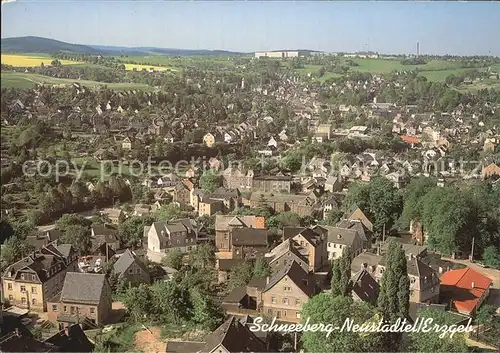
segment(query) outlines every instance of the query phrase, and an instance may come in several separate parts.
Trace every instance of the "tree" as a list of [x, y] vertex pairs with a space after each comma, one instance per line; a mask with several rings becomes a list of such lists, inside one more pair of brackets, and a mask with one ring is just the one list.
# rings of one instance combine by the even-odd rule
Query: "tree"
[[24, 240], [19, 239], [17, 236], [12, 236], [5, 240], [2, 246], [1, 252], [1, 256], [2, 264], [6, 266], [10, 265], [26, 256], [31, 252], [35, 250], [34, 247], [29, 244]]
[[420, 221], [422, 217], [423, 201], [424, 196], [431, 190], [437, 187], [435, 178], [420, 177], [419, 178], [412, 180], [407, 186], [404, 191], [403, 199], [404, 201], [404, 207], [400, 218], [398, 221], [399, 228], [407, 229], [411, 221]]
[[482, 257], [484, 264], [485, 264], [490, 267], [498, 269], [500, 268], [500, 253], [497, 247], [493, 246], [488, 246], [490, 247], [485, 248], [483, 252]]
[[[346, 319], [352, 320], [355, 324], [361, 325], [373, 317], [375, 313], [366, 302], [354, 302], [351, 297], [339, 296], [335, 297], [327, 293], [322, 293], [312, 297], [303, 305], [301, 313], [302, 323], [308, 318], [310, 325], [319, 324], [331, 324], [335, 327], [342, 327]], [[363, 336], [355, 332], [341, 331], [336, 331], [327, 336], [325, 332], [315, 331], [310, 330], [303, 333], [302, 340], [305, 350], [312, 353], [319, 352], [345, 352], [349, 351], [366, 352], [381, 351], [376, 334], [370, 334]]]
[[271, 268], [269, 264], [265, 259], [265, 258], [261, 256], [262, 257], [258, 257], [255, 263], [254, 268], [254, 276], [257, 277], [266, 277], [271, 275]]
[[287, 169], [291, 171], [297, 171], [301, 170], [303, 163], [303, 159], [301, 155], [297, 152], [290, 152], [282, 159], [283, 166]]
[[56, 226], [61, 232], [65, 233], [70, 226], [76, 226], [76, 225], [88, 228], [92, 225], [92, 221], [80, 215], [74, 214], [65, 214], [56, 222]]
[[486, 331], [486, 326], [487, 326], [492, 323], [492, 322], [494, 318], [496, 309], [494, 306], [487, 304], [483, 304], [479, 309], [476, 314], [475, 319], [476, 317], [476, 322], [478, 325], [477, 331], [477, 335], [479, 335], [480, 327], [479, 325], [483, 325], [483, 332]]
[[[448, 335], [442, 338], [440, 337], [441, 333], [432, 330], [429, 332], [414, 332], [409, 334], [410, 340], [410, 351], [415, 352], [468, 352], [469, 350], [465, 342], [465, 336], [461, 333], [456, 333], [452, 338]], [[456, 323], [451, 321], [444, 311], [443, 312], [431, 309], [426, 309], [419, 311], [419, 317], [423, 320], [429, 318], [433, 319], [432, 325], [451, 325]]]
[[144, 227], [154, 222], [154, 219], [151, 217], [145, 217], [133, 216], [128, 218], [123, 222], [119, 225], [119, 229], [120, 237], [125, 246], [134, 248], [138, 248], [142, 243], [144, 231]]
[[401, 198], [397, 190], [390, 180], [383, 177], [374, 177], [370, 183], [369, 194], [369, 211], [373, 218], [372, 222], [375, 230], [381, 232], [385, 224], [386, 229], [390, 229], [394, 223], [399, 218], [399, 214], [401, 207]]
[[[386, 264], [386, 268], [382, 276], [380, 283], [380, 291], [378, 299], [378, 307], [386, 322], [394, 323], [399, 318], [403, 319], [408, 317], [409, 313], [409, 288], [410, 284], [407, 272], [407, 263], [405, 254], [401, 246], [393, 240], [389, 245], [388, 250], [384, 256], [384, 260]], [[398, 347], [401, 341], [401, 334], [390, 332], [385, 337], [386, 348], [391, 351], [395, 351]]]
[[173, 281], [168, 282], [157, 282], [152, 286], [153, 296], [155, 304], [155, 311], [161, 322], [168, 323], [180, 324], [189, 320], [192, 315], [192, 304], [190, 300], [188, 289], [180, 285]]
[[148, 317], [154, 310], [153, 294], [149, 286], [145, 284], [140, 284], [139, 286], [130, 288], [123, 293], [122, 301], [130, 315], [135, 321], [141, 321]]
[[154, 213], [154, 218], [160, 221], [169, 221], [176, 218], [180, 218], [185, 214], [182, 210], [182, 209], [177, 206], [173, 204], [169, 204], [161, 207]]
[[331, 291], [333, 296], [342, 296], [351, 297], [351, 272], [352, 252], [348, 246], [343, 252], [341, 257], [333, 261], [332, 275], [331, 286]]
[[216, 172], [212, 171], [205, 171], [199, 180], [199, 184], [201, 189], [206, 191], [211, 192], [215, 191], [218, 187], [222, 186], [222, 179], [220, 175], [216, 174]]
[[162, 263], [175, 269], [179, 271], [183, 264], [183, 255], [181, 251], [177, 248], [176, 248], [171, 251], [168, 252], [164, 258], [163, 257]]
[[193, 307], [193, 314], [192, 321], [196, 324], [200, 326], [204, 329], [212, 331], [219, 326], [222, 322], [224, 318], [224, 314], [220, 306], [217, 305], [214, 301], [208, 294], [203, 292], [199, 287], [191, 288], [190, 295], [191, 300]]
[[201, 244], [197, 246], [194, 250], [190, 252], [189, 257], [189, 265], [197, 269], [205, 269], [212, 268], [215, 264], [216, 259], [215, 252], [215, 248], [212, 244], [207, 243]]
[[228, 290], [232, 290], [239, 287], [245, 286], [249, 283], [253, 276], [253, 265], [249, 262], [244, 262], [232, 268], [230, 277], [228, 283]]
[[84, 227], [80, 225], [69, 225], [65, 230], [65, 231], [61, 237], [61, 241], [67, 243], [71, 244], [76, 251], [81, 255], [86, 255], [90, 250], [92, 246], [91, 239], [91, 235], [89, 229]]

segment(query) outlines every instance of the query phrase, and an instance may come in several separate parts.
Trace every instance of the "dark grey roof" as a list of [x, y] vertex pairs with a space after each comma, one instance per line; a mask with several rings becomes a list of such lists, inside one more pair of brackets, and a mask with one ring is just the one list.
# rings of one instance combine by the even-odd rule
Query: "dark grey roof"
[[267, 239], [268, 233], [267, 229], [247, 228], [236, 228], [232, 230], [232, 246], [267, 246]]
[[327, 226], [323, 226], [328, 230], [328, 242], [332, 243], [341, 244], [349, 246], [353, 246], [352, 245], [357, 236], [359, 236], [355, 230], [344, 228]]
[[218, 259], [218, 270], [223, 271], [229, 271], [235, 267], [245, 262], [245, 260], [241, 259]]
[[246, 286], [240, 286], [242, 287], [237, 287], [232, 290], [223, 300], [222, 302], [224, 303], [228, 303], [235, 304], [235, 303], [239, 304], [247, 295], [247, 290]]
[[107, 281], [104, 274], [81, 273], [73, 272], [68, 272], [65, 278], [63, 288], [61, 294], [61, 302], [70, 302], [94, 304], [98, 304], [101, 299], [103, 289]]
[[379, 255], [366, 251], [353, 258], [351, 265], [351, 271], [355, 273], [356, 273], [361, 270], [362, 267], [367, 268], [372, 266], [376, 266], [382, 261], [383, 257]]
[[109, 225], [99, 224], [95, 225], [94, 224], [91, 228], [95, 236], [106, 235], [116, 235], [118, 232], [119, 231], [115, 228]]
[[206, 343], [202, 351], [205, 352], [211, 352], [221, 344], [228, 352], [265, 352], [267, 349], [263, 342], [252, 333], [248, 328], [242, 325], [236, 318], [232, 317], [204, 339]]
[[287, 275], [307, 296], [311, 297], [315, 292], [315, 286], [314, 282], [307, 272], [296, 262], [292, 261], [291, 263], [284, 267], [278, 272], [270, 278], [264, 290], [264, 293], [273, 287]]
[[146, 265], [136, 256], [129, 250], [131, 249], [126, 249], [126, 250], [118, 259], [115, 263], [114, 266], [114, 271], [119, 274], [124, 274], [128, 269], [134, 262], [146, 273], [150, 273]]
[[372, 276], [365, 269], [361, 270], [351, 278], [352, 284], [352, 290], [362, 301], [374, 304], [377, 302], [378, 297], [380, 290], [380, 286]]
[[200, 352], [200, 350], [204, 348], [205, 343], [203, 342], [185, 341], [176, 341], [168, 340], [167, 342], [166, 349], [166, 353], [193, 353]]
[[304, 229], [303, 227], [284, 227], [283, 230], [283, 236], [284, 240], [286, 240], [295, 236], [300, 233], [300, 231]]

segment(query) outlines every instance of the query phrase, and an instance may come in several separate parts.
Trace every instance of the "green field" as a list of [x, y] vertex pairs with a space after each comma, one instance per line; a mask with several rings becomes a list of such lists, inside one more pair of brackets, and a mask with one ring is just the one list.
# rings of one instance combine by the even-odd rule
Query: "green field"
[[128, 90], [132, 89], [151, 90], [154, 88], [145, 84], [135, 83], [106, 83], [94, 81], [56, 78], [30, 73], [9, 72], [1, 72], [1, 84], [2, 88], [14, 88], [27, 89], [35, 87], [37, 84], [60, 85], [70, 85], [75, 82], [79, 83], [90, 88], [98, 86], [106, 86], [109, 88], [117, 90]]

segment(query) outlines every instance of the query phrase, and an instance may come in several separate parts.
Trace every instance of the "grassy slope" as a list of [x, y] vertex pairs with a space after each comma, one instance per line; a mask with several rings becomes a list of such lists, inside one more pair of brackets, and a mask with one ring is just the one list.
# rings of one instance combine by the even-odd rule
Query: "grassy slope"
[[145, 90], [152, 90], [153, 88], [145, 84], [133, 83], [107, 83], [85, 80], [80, 80], [57, 78], [28, 73], [12, 72], [1, 72], [1, 86], [4, 88], [19, 88], [23, 89], [32, 88], [37, 84], [44, 84], [57, 85], [61, 84], [68, 85], [77, 82], [88, 87], [101, 86], [105, 85], [111, 89], [120, 90], [138, 89]]

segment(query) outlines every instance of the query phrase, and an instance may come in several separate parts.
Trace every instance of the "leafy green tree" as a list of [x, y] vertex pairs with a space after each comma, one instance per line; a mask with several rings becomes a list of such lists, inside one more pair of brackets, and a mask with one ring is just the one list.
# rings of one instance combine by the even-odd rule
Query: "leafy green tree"
[[218, 306], [209, 294], [203, 292], [199, 287], [191, 288], [190, 295], [191, 300], [193, 307], [193, 316], [191, 320], [200, 327], [211, 331], [218, 327], [222, 322], [224, 318], [224, 314], [220, 306]]
[[31, 252], [34, 251], [34, 247], [30, 245], [24, 240], [19, 239], [17, 236], [12, 236], [5, 240], [2, 246], [1, 253], [1, 258], [3, 267], [10, 265], [26, 256]]
[[290, 152], [282, 159], [283, 166], [287, 169], [291, 171], [297, 171], [301, 170], [302, 166], [302, 157], [299, 153], [295, 152]]
[[207, 243], [201, 244], [197, 246], [194, 250], [189, 253], [189, 265], [197, 269], [206, 269], [214, 267], [216, 259], [215, 253], [216, 249], [212, 244]]
[[173, 219], [180, 218], [186, 215], [186, 212], [185, 212], [179, 207], [173, 204], [169, 204], [161, 207], [153, 214], [154, 218], [160, 221], [169, 221]]
[[404, 197], [403, 195], [404, 204], [403, 211], [399, 220], [398, 221], [399, 228], [407, 229], [411, 221], [417, 221], [421, 220], [422, 216], [423, 203], [422, 202], [425, 195], [432, 189], [437, 187], [435, 178], [420, 177], [419, 178], [412, 180], [407, 186], [404, 191]]
[[183, 256], [182, 252], [178, 249], [177, 248], [170, 251], [168, 252], [164, 258], [163, 257], [162, 263], [177, 270], [178, 270], [182, 267], [183, 263]]
[[266, 277], [271, 275], [271, 268], [269, 264], [265, 259], [263, 256], [257, 258], [254, 265], [254, 276], [259, 277]]
[[332, 268], [331, 290], [332, 296], [343, 296], [350, 297], [352, 288], [351, 283], [351, 271], [352, 253], [350, 248], [346, 248], [343, 252], [341, 257], [333, 261]]
[[[494, 306], [487, 304], [482, 304], [475, 316], [476, 322], [479, 325], [483, 325], [483, 332], [486, 331], [486, 327], [492, 323], [494, 318], [496, 309]], [[478, 326], [477, 332], [478, 336], [480, 330]]]
[[[312, 297], [304, 304], [301, 312], [302, 322], [309, 318], [310, 325], [319, 324], [331, 324], [335, 327], [342, 327], [346, 319], [352, 320], [354, 324], [360, 325], [371, 319], [375, 314], [372, 308], [367, 304], [363, 302], [354, 302], [351, 297], [339, 296], [335, 297], [328, 293], [322, 293]], [[306, 351], [311, 353], [330, 352], [346, 352], [350, 351], [365, 352], [382, 351], [376, 334], [369, 334], [363, 336], [355, 332], [351, 332], [345, 331], [341, 332], [337, 331], [328, 336], [323, 332], [309, 330], [303, 333], [302, 338], [303, 345]]]
[[56, 223], [56, 227], [64, 233], [71, 226], [76, 226], [76, 225], [88, 228], [92, 225], [92, 221], [80, 215], [74, 214], [64, 214]]
[[120, 237], [125, 246], [135, 248], [137, 248], [141, 246], [144, 234], [144, 227], [153, 223], [154, 219], [151, 217], [143, 217], [133, 216], [128, 218], [119, 225], [119, 231]]
[[485, 248], [482, 255], [483, 261], [486, 265], [496, 269], [500, 268], [500, 252], [497, 247], [493, 246], [488, 246], [490, 247]]
[[[408, 317], [409, 313], [409, 302], [410, 292], [409, 288], [410, 284], [407, 272], [407, 263], [405, 254], [401, 246], [393, 240], [389, 245], [388, 250], [384, 256], [386, 267], [380, 282], [380, 291], [378, 299], [378, 307], [386, 322], [394, 323], [399, 318], [403, 319]], [[402, 335], [398, 332], [389, 332], [385, 337], [386, 349], [393, 351], [397, 349], [401, 342]]]
[[179, 286], [176, 282], [171, 281], [169, 282], [157, 282], [152, 286], [153, 296], [155, 304], [155, 311], [161, 322], [179, 324], [189, 321], [192, 316], [192, 305], [189, 294], [188, 289], [183, 286]]
[[[438, 337], [442, 334], [432, 330], [429, 332], [414, 332], [409, 334], [410, 340], [410, 345], [409, 350], [413, 352], [464, 352], [462, 353], [470, 352], [465, 342], [465, 336], [461, 333], [457, 333], [451, 337], [448, 333], [444, 338]], [[419, 317], [423, 319], [432, 318], [433, 320], [432, 325], [450, 325], [454, 324], [444, 312], [431, 309], [425, 309], [419, 312]]]
[[134, 320], [139, 322], [145, 319], [154, 312], [154, 307], [153, 294], [149, 286], [145, 284], [140, 284], [139, 286], [130, 288], [123, 293], [122, 301], [125, 306], [127, 311]]
[[374, 177], [370, 183], [369, 199], [370, 207], [369, 206], [370, 214], [374, 217], [372, 222], [375, 230], [382, 231], [385, 224], [386, 229], [390, 229], [394, 223], [399, 218], [399, 214], [402, 204], [400, 195], [391, 181], [383, 177]]
[[71, 244], [77, 252], [81, 255], [86, 255], [90, 250], [92, 246], [91, 239], [91, 235], [89, 229], [84, 227], [80, 225], [71, 225], [66, 228], [64, 233], [60, 238], [62, 242]]
[[238, 287], [245, 286], [249, 283], [253, 276], [253, 265], [249, 262], [245, 262], [236, 266], [232, 269], [228, 283], [228, 288], [230, 291]]
[[215, 191], [215, 190], [221, 186], [222, 186], [222, 177], [215, 172], [213, 171], [205, 171], [199, 180], [199, 184], [200, 188], [206, 191], [211, 192]]

